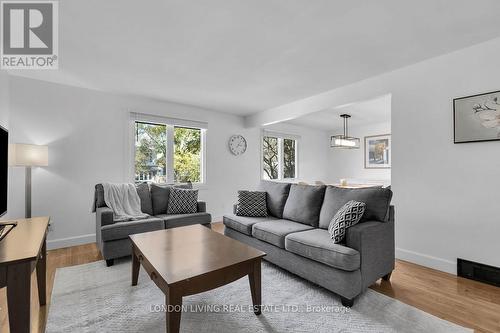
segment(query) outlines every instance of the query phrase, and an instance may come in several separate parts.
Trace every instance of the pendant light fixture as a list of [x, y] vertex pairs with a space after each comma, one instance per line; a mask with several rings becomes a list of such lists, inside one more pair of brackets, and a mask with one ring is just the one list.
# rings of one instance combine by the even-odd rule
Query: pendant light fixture
[[331, 136], [330, 141], [330, 146], [334, 148], [358, 149], [360, 148], [360, 139], [358, 138], [348, 136], [348, 120], [351, 116], [347, 114], [343, 114], [339, 116], [343, 119], [343, 129], [344, 127], [343, 135], [337, 135]]

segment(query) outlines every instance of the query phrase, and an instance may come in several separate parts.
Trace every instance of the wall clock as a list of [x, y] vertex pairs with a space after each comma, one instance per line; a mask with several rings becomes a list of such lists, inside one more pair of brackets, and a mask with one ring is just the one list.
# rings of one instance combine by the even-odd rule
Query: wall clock
[[247, 148], [247, 143], [245, 138], [241, 135], [234, 135], [232, 136], [231, 136], [228, 143], [229, 143], [229, 147], [232, 154], [237, 155], [239, 155], [244, 154]]

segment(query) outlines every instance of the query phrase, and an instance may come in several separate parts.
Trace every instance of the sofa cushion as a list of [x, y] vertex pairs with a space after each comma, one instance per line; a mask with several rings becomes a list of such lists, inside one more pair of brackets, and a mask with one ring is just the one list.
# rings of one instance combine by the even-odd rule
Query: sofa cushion
[[248, 191], [242, 190], [238, 192], [238, 203], [236, 213], [238, 216], [259, 217], [265, 217], [268, 215], [266, 199], [266, 192], [256, 191]]
[[167, 214], [168, 205], [170, 193], [170, 189], [173, 187], [180, 188], [191, 189], [193, 184], [183, 184], [179, 185], [167, 184], [161, 184], [151, 183], [150, 187], [151, 189], [152, 206], [153, 210], [153, 215], [163, 214]]
[[223, 216], [223, 222], [225, 226], [232, 229], [240, 232], [250, 236], [252, 235], [252, 226], [257, 223], [269, 221], [273, 221], [278, 220], [274, 217], [252, 217], [238, 216], [234, 214], [228, 214]]
[[340, 244], [334, 244], [327, 230], [319, 229], [314, 229], [290, 234], [285, 237], [285, 249], [288, 251], [313, 260], [335, 268], [341, 269], [347, 271], [353, 271], [359, 269], [360, 265], [360, 255], [358, 251]]
[[204, 212], [199, 213], [183, 214], [165, 214], [157, 215], [156, 217], [160, 218], [164, 221], [166, 229], [197, 224], [207, 224], [211, 223], [211, 214]]
[[167, 212], [168, 203], [170, 192], [172, 185], [160, 185], [153, 183], [150, 185], [151, 191], [152, 203], [153, 211], [153, 215], [166, 214]]
[[252, 226], [252, 236], [258, 239], [274, 245], [281, 248], [285, 248], [285, 237], [289, 234], [297, 232], [306, 230], [313, 229], [312, 227], [307, 225], [287, 220], [276, 220], [274, 221], [269, 221], [257, 223]]
[[170, 193], [167, 210], [167, 214], [191, 214], [197, 212], [198, 194], [198, 190], [188, 189], [182, 189], [174, 187], [170, 188]]
[[148, 183], [141, 183], [136, 186], [136, 189], [140, 199], [141, 205], [141, 211], [146, 214], [153, 215], [153, 210], [152, 203], [151, 194]]
[[101, 236], [103, 241], [117, 240], [127, 238], [129, 235], [134, 234], [164, 229], [164, 221], [161, 219], [152, 217], [147, 219], [130, 221], [122, 222], [117, 222], [113, 224], [103, 226], [101, 229]]
[[270, 181], [261, 181], [259, 188], [260, 191], [265, 191], [266, 193], [267, 207], [269, 214], [273, 216], [281, 219], [283, 216], [283, 212], [287, 198], [289, 194], [291, 184], [287, 183], [282, 183]]
[[317, 186], [293, 184], [290, 189], [290, 192], [284, 208], [283, 218], [297, 222], [311, 225], [312, 226], [317, 227], [325, 190], [325, 186]]
[[371, 220], [382, 221], [386, 221], [386, 218], [392, 197], [392, 190], [385, 188], [374, 188], [348, 189], [331, 186], [327, 186], [325, 193], [324, 201], [321, 209], [319, 223], [319, 228], [327, 229], [332, 219], [339, 209], [347, 203], [348, 201], [353, 200], [366, 203], [366, 205], [364, 214], [360, 222]]

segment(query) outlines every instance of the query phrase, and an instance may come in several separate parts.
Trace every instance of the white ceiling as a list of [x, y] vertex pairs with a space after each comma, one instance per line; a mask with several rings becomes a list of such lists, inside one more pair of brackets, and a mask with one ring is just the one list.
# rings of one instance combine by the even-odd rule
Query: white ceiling
[[305, 116], [284, 122], [295, 125], [304, 126], [327, 131], [343, 131], [343, 120], [339, 115], [346, 114], [352, 115], [348, 122], [349, 127], [353, 127], [364, 126], [374, 124], [386, 123], [391, 121], [391, 98], [389, 94], [375, 99], [359, 102], [348, 105], [312, 113]]
[[333, 0], [189, 0], [134, 0], [74, 0], [59, 2], [60, 32], [60, 71], [26, 71], [14, 74], [50, 81], [108, 91], [140, 95], [201, 106], [237, 114], [245, 115], [275, 107], [375, 75], [500, 36], [500, 1], [496, 0], [353, 0], [349, 1]]

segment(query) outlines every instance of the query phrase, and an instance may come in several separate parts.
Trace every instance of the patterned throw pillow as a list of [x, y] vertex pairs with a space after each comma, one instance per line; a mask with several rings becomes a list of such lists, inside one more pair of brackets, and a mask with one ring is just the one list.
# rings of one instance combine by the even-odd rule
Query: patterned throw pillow
[[167, 214], [184, 214], [195, 213], [197, 212], [198, 190], [184, 189], [173, 187], [170, 190], [168, 205]]
[[346, 229], [354, 225], [360, 221], [365, 211], [366, 204], [362, 202], [352, 200], [347, 202], [343, 207], [339, 209], [331, 221], [329, 225], [328, 230], [335, 244], [341, 243], [344, 238], [346, 233]]
[[265, 217], [268, 215], [267, 211], [266, 192], [252, 191], [238, 191], [238, 204], [237, 206], [236, 215], [240, 216], [257, 217]]

